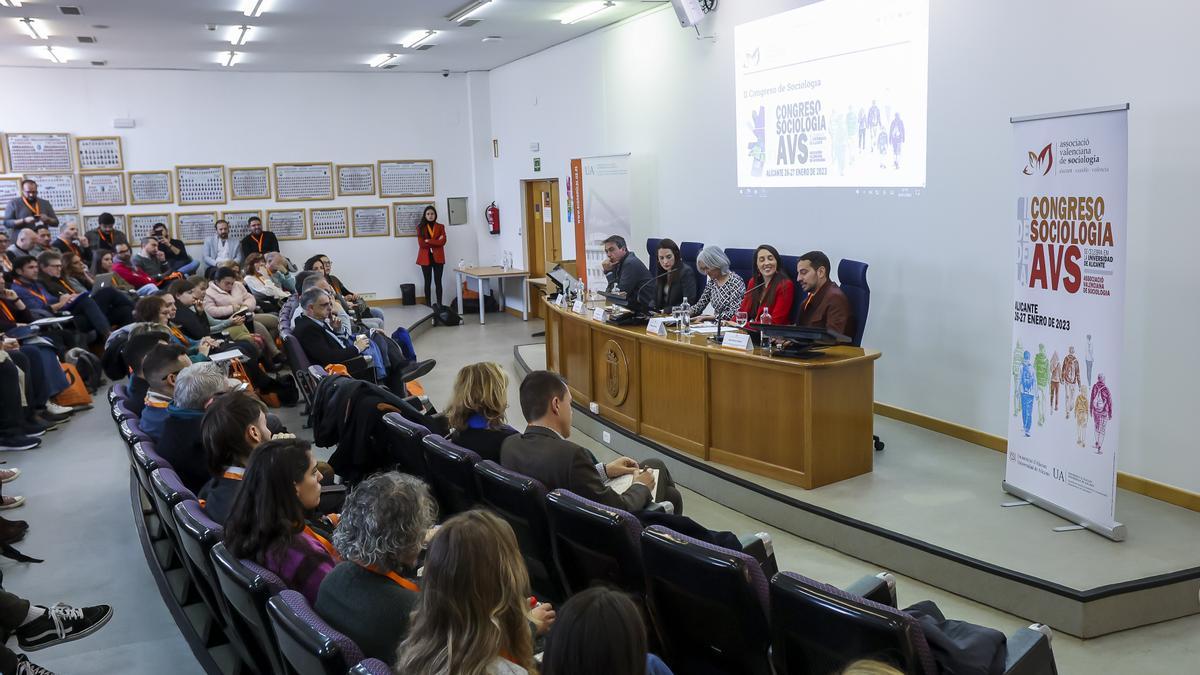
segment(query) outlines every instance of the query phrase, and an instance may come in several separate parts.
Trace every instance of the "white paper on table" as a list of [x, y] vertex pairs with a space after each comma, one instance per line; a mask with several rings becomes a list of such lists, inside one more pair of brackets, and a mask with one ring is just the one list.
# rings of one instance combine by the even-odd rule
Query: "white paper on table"
[[693, 333], [707, 335], [716, 334], [719, 328], [715, 325], [705, 325], [701, 326], [693, 326], [691, 329]]

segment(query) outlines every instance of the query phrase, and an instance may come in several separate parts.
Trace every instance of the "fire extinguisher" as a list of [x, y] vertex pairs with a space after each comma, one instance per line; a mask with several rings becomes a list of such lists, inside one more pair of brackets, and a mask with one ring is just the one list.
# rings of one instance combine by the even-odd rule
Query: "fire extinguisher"
[[490, 232], [492, 234], [500, 234], [500, 212], [494, 201], [493, 201], [485, 211], [485, 218], [489, 226]]

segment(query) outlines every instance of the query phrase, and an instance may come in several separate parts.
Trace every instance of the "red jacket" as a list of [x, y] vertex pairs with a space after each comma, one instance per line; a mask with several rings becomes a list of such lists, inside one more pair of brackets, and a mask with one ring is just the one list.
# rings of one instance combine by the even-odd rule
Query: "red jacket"
[[435, 263], [444, 265], [445, 261], [444, 247], [447, 239], [444, 224], [436, 223], [430, 226], [423, 222], [417, 227], [417, 236], [419, 248], [417, 264], [423, 266], [427, 266]]
[[[788, 325], [794, 298], [794, 282], [781, 272], [776, 272], [783, 277], [782, 281], [776, 289], [774, 300], [768, 307], [771, 317], [771, 323], [775, 325]], [[758, 282], [752, 277], [742, 301], [740, 311], [750, 313]], [[758, 322], [762, 311], [761, 306], [752, 316], [748, 316], [748, 322]]]
[[143, 272], [119, 260], [114, 259], [112, 270], [119, 276], [134, 287], [135, 289], [140, 288], [148, 284], [156, 284], [155, 280], [151, 277]]

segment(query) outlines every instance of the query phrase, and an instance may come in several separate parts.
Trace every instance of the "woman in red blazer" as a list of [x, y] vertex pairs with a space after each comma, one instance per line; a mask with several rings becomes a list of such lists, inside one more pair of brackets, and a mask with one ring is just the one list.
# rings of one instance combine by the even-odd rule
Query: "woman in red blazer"
[[417, 264], [421, 266], [424, 279], [424, 291], [427, 304], [431, 304], [431, 279], [436, 283], [436, 305], [442, 305], [443, 291], [442, 277], [445, 261], [444, 249], [447, 239], [444, 225], [437, 222], [437, 210], [431, 205], [426, 207], [422, 219], [417, 229], [418, 249]]
[[759, 322], [764, 309], [769, 311], [771, 318], [770, 323], [777, 325], [787, 325], [792, 307], [795, 289], [794, 283], [780, 266], [781, 257], [773, 246], [764, 244], [757, 248], [755, 254], [755, 272], [744, 295], [740, 310], [747, 313], [749, 322]]

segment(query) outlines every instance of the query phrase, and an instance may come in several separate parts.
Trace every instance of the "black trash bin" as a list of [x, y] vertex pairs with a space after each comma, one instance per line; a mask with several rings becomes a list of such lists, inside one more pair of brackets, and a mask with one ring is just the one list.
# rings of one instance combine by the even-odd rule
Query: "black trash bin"
[[411, 283], [405, 283], [400, 285], [401, 297], [402, 305], [407, 306], [416, 305], [416, 291], [415, 284]]

